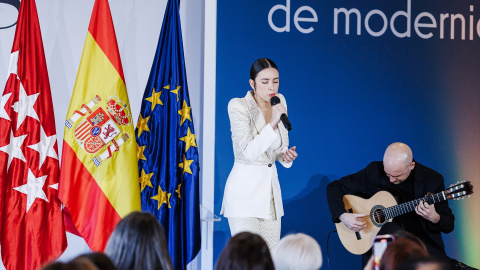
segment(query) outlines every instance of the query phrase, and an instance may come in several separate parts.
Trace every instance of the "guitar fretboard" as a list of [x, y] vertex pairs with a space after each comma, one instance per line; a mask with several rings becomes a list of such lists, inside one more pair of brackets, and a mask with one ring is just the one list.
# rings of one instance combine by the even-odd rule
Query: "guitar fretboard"
[[383, 211], [387, 220], [407, 213], [410, 212], [414, 211], [416, 206], [421, 202], [424, 201], [428, 203], [429, 204], [434, 204], [448, 199], [446, 197], [444, 191], [438, 193], [426, 196], [426, 197], [421, 198], [411, 201], [390, 207], [384, 209]]

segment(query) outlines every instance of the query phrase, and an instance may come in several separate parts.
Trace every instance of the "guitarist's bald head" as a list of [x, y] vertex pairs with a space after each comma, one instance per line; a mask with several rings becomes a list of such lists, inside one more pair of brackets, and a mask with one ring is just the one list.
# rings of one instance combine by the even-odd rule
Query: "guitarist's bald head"
[[392, 183], [397, 184], [403, 182], [409, 175], [415, 164], [413, 161], [413, 155], [412, 151], [409, 146], [403, 143], [399, 142], [395, 142], [388, 146], [385, 152], [383, 160], [385, 173], [386, 173]]
[[403, 143], [399, 142], [395, 142], [395, 143], [390, 144], [387, 148], [384, 155], [384, 164], [386, 160], [389, 163], [399, 163], [399, 165], [407, 166], [409, 163], [413, 161], [413, 155], [412, 151], [409, 146]]

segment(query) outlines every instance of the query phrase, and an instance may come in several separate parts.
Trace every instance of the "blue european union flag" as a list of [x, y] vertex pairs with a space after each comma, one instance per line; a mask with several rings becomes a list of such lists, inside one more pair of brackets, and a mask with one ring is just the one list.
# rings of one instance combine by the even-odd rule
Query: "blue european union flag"
[[175, 269], [185, 269], [187, 264], [195, 258], [201, 247], [199, 201], [199, 170], [198, 153], [188, 91], [179, 13], [179, 0], [169, 0], [167, 6], [154, 60], [144, 94], [136, 131], [138, 147], [137, 153], [140, 177], [142, 210], [150, 212], [157, 217], [165, 229], [169, 250]]

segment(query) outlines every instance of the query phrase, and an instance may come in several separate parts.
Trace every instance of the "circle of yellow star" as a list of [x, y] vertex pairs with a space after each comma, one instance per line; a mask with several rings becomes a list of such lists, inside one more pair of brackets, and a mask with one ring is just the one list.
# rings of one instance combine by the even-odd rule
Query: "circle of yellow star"
[[179, 167], [183, 168], [183, 172], [186, 173], [184, 172], [192, 174], [192, 172], [190, 168], [190, 165], [195, 161], [193, 160], [187, 160], [185, 154], [183, 156], [183, 162], [181, 163], [179, 163]]
[[190, 129], [188, 126], [187, 135], [185, 136], [180, 138], [180, 140], [185, 142], [186, 143], [186, 147], [185, 151], [186, 153], [191, 146], [196, 147], [197, 147], [195, 139], [195, 134], [192, 134]]
[[140, 176], [139, 181], [141, 184], [141, 193], [145, 188], [147, 186], [153, 188], [151, 181], [152, 180], [150, 180], [154, 173], [146, 174], [144, 170], [142, 168], [141, 177]]
[[144, 155], [144, 151], [146, 147], [146, 146], [147, 145], [143, 146], [140, 147], [137, 142], [137, 160], [145, 160], [146, 162], [146, 157]]
[[148, 125], [148, 121], [150, 117], [150, 116], [143, 118], [141, 114], [139, 116], [138, 124], [137, 122], [138, 134], [138, 138], [140, 137], [143, 131], [151, 132], [150, 131]]
[[178, 92], [180, 90], [181, 86], [176, 86], [178, 87], [174, 90], [169, 91], [173, 93], [176, 94], [177, 102], [179, 101]]
[[161, 102], [160, 98], [162, 91], [158, 92], [159, 93], [155, 92], [155, 88], [153, 88], [152, 91], [152, 95], [144, 100], [151, 102], [152, 103], [151, 108], [152, 112], [154, 110], [156, 105], [158, 104], [163, 105], [162, 100]]
[[158, 194], [150, 198], [158, 201], [158, 206], [157, 210], [159, 210], [161, 206], [165, 203], [168, 205], [168, 208], [171, 208], [170, 201], [171, 193], [167, 193], [167, 192], [162, 190], [160, 186], [158, 186]]
[[181, 184], [179, 184], [177, 190], [174, 191], [178, 194], [179, 199], [180, 197], [181, 199]]
[[182, 125], [186, 120], [187, 119], [191, 121], [192, 121], [191, 118], [190, 113], [191, 107], [188, 107], [186, 102], [184, 99], [183, 103], [182, 108], [181, 110], [178, 110], [178, 114], [182, 115], [181, 116], [181, 124], [179, 125]]

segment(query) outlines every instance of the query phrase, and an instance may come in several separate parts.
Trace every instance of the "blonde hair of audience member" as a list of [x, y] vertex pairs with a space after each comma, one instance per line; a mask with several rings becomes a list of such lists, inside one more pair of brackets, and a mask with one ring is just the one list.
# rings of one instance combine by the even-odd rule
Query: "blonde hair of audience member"
[[282, 238], [272, 251], [272, 256], [276, 270], [318, 270], [322, 265], [322, 255], [320, 246], [314, 238], [302, 233], [288, 235]]
[[105, 250], [105, 254], [109, 256], [117, 268], [119, 270], [135, 269], [138, 270], [148, 269], [157, 270], [173, 270], [171, 259], [168, 252], [166, 237], [162, 226], [152, 214], [145, 212], [132, 212], [121, 220], [118, 224], [108, 240]]

